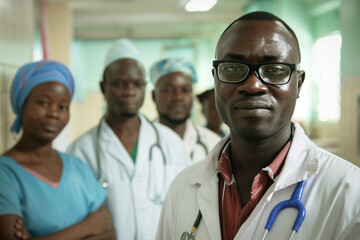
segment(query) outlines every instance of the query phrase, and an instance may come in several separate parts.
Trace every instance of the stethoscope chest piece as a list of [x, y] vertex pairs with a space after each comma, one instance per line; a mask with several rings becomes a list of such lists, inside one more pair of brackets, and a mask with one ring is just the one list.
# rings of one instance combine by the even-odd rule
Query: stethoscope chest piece
[[181, 236], [180, 240], [195, 240], [195, 237], [187, 232], [184, 232]]
[[191, 230], [191, 233], [186, 232], [186, 231], [181, 235], [180, 240], [195, 240], [195, 236], [193, 235], [197, 228], [198, 228], [200, 221], [202, 217], [202, 214], [200, 209], [197, 216], [197, 217], [195, 221]]

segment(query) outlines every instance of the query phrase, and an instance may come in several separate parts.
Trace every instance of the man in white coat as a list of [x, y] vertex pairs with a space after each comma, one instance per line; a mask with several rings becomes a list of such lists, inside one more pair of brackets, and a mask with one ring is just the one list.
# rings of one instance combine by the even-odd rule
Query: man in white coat
[[[182, 236], [190, 235], [199, 240], [263, 239], [266, 223], [272, 209], [281, 202], [290, 199], [292, 195], [304, 205], [306, 212], [302, 224], [295, 226], [294, 239], [329, 240], [360, 239], [360, 189], [358, 185], [360, 181], [360, 168], [316, 146], [306, 135], [300, 125], [290, 122], [305, 76], [305, 72], [300, 70], [300, 50], [296, 35], [285, 22], [272, 14], [265, 12], [252, 12], [237, 19], [224, 31], [217, 44], [213, 72], [215, 87], [216, 105], [220, 116], [230, 129], [230, 134], [215, 146], [206, 159], [187, 168], [178, 175], [171, 185], [164, 203], [156, 239], [161, 240], [178, 239]], [[267, 239], [278, 240], [289, 239], [292, 233], [292, 228], [298, 213], [295, 208], [284, 208], [276, 218], [272, 227], [268, 225]]]
[[163, 199], [172, 180], [178, 172], [188, 165], [190, 160], [180, 139], [171, 129], [158, 123], [152, 123], [137, 111], [143, 105], [146, 84], [143, 65], [138, 52], [134, 45], [127, 39], [120, 39], [111, 46], [106, 57], [102, 81], [100, 82], [101, 90], [107, 103], [107, 110], [105, 115], [98, 125], [78, 138], [69, 148], [69, 152], [77, 156], [89, 165], [100, 182], [107, 190], [107, 204], [113, 216], [117, 239], [147, 240], [152, 238], [154, 240]]
[[155, 88], [153, 92], [153, 97], [158, 113], [158, 121], [163, 124], [169, 127], [179, 135], [183, 140], [185, 147], [193, 162], [195, 162], [203, 159], [213, 147], [221, 138], [217, 134], [202, 126], [193, 122], [190, 118], [194, 98], [193, 91], [193, 83], [197, 83], [197, 74], [192, 64], [185, 59], [179, 58], [167, 58], [158, 61], [153, 64], [150, 70], [150, 76]]

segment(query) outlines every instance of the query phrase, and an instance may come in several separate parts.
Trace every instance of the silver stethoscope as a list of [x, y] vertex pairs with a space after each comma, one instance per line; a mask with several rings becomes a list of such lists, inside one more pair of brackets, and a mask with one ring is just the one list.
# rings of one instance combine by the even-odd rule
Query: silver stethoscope
[[[165, 167], [167, 163], [166, 157], [162, 148], [160, 144], [160, 140], [159, 133], [153, 122], [152, 122], [146, 118], [146, 119], [152, 127], [154, 130], [156, 137], [156, 142], [150, 146], [149, 155], [149, 169], [148, 178], [147, 185], [148, 183], [147, 190], [147, 195], [148, 199], [156, 204], [162, 204], [164, 195], [165, 195], [166, 183], [166, 172]], [[163, 171], [162, 192], [156, 193], [152, 195], [150, 193], [152, 163], [153, 157], [153, 152], [155, 148], [158, 148], [162, 157], [163, 161], [164, 170]], [[96, 138], [96, 149], [95, 147], [96, 154], [96, 160], [98, 172], [98, 180], [100, 184], [104, 189], [108, 188], [109, 184], [102, 176], [100, 156], [101, 147], [100, 144], [100, 131], [102, 120], [105, 118], [103, 117], [100, 121], [97, 127]]]
[[[196, 144], [199, 145], [204, 149], [205, 155], [208, 155], [209, 152], [207, 147], [206, 145], [201, 139], [199, 131], [194, 123], [192, 121], [192, 123], [197, 135], [197, 139]], [[194, 150], [190, 153], [190, 157], [193, 161]]]
[[[278, 214], [283, 210], [287, 208], [294, 208], [298, 210], [298, 215], [296, 219], [292, 228], [292, 232], [289, 240], [291, 240], [300, 227], [305, 218], [306, 213], [306, 209], [304, 205], [301, 201], [304, 190], [306, 184], [306, 180], [297, 183], [297, 185], [290, 199], [281, 202], [276, 205], [272, 210], [268, 218], [267, 222], [265, 226], [265, 231], [262, 240], [265, 240], [268, 233], [271, 229], [275, 221]], [[201, 210], [199, 210], [198, 214], [192, 228], [190, 232], [184, 232], [181, 236], [180, 240], [195, 240], [194, 231], [198, 228], [200, 221], [202, 217]], [[227, 148], [230, 144], [230, 139], [224, 146], [222, 153], [226, 151]], [[292, 134], [290, 138], [291, 139], [293, 134]]]

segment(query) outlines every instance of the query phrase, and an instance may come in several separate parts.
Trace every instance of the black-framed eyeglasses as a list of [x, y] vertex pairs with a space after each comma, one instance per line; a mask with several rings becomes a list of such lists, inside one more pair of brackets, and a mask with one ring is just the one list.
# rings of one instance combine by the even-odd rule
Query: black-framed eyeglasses
[[280, 62], [267, 63], [255, 64], [251, 64], [243, 62], [230, 60], [213, 60], [213, 66], [216, 71], [217, 77], [221, 82], [228, 83], [239, 83], [247, 79], [251, 73], [255, 71], [256, 76], [262, 81], [267, 84], [272, 85], [282, 85], [287, 84], [290, 80], [293, 71], [300, 71], [300, 65]]

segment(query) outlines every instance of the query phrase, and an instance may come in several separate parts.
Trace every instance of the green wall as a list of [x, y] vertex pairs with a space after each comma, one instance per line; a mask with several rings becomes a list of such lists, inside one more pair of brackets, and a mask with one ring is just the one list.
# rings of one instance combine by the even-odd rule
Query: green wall
[[340, 21], [341, 20], [340, 26], [343, 38], [342, 43], [342, 54], [341, 71], [343, 76], [360, 76], [360, 25], [360, 0], [344, 0], [342, 1]]
[[[180, 38], [182, 39], [148, 40], [132, 40], [139, 51], [143, 59], [147, 75], [146, 77], [148, 84], [146, 89], [151, 90], [153, 87], [148, 73], [152, 64], [156, 61], [166, 56], [173, 56], [179, 53], [183, 57], [188, 58], [196, 67], [199, 81], [195, 88], [200, 90], [209, 88], [213, 86], [213, 81], [211, 71], [212, 65], [212, 61], [214, 57], [214, 42], [210, 39], [194, 39]], [[72, 47], [72, 68], [76, 84], [76, 88], [75, 99], [82, 100], [88, 92], [99, 91], [99, 82], [101, 78], [105, 56], [109, 47], [115, 41], [105, 40], [100, 41], [90, 40], [75, 40]]]
[[[316, 117], [316, 96], [319, 87], [316, 83], [316, 79], [312, 79], [312, 63], [313, 55], [312, 48], [317, 39], [335, 32], [340, 32], [343, 36], [341, 70], [342, 75], [359, 75], [360, 71], [359, 62], [360, 46], [360, 30], [359, 26], [360, 20], [359, 0], [314, 0], [310, 1], [300, 0], [253, 0], [247, 7], [244, 12], [263, 10], [271, 12], [285, 20], [293, 29], [298, 37], [302, 55], [301, 67], [306, 73], [306, 80], [299, 99], [294, 116], [303, 121], [308, 121]], [[208, 39], [193, 39], [189, 38], [140, 40], [133, 41], [143, 57], [147, 74], [148, 85], [146, 89], [151, 90], [153, 87], [149, 80], [148, 72], [152, 63], [161, 58], [170, 55], [180, 53], [182, 48], [189, 55], [189, 59], [193, 61], [198, 73], [199, 81], [194, 90], [198, 92], [213, 86], [211, 71], [211, 61], [213, 60], [216, 43], [221, 33], [226, 26], [216, 32]], [[76, 99], [83, 99], [87, 92], [99, 91], [99, 81], [101, 77], [103, 63], [107, 49], [113, 41], [79, 40], [74, 40], [73, 47], [72, 66], [77, 86]]]

